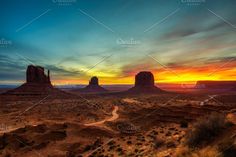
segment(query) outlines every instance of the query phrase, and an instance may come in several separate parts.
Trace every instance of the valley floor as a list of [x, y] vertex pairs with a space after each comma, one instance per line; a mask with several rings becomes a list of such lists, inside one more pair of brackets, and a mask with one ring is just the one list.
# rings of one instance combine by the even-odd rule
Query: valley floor
[[54, 157], [101, 156], [116, 157], [120, 156], [169, 157], [175, 156], [178, 157], [178, 153], [185, 148], [187, 139], [196, 122], [200, 119], [214, 113], [226, 115], [226, 120], [232, 124], [223, 130], [217, 137], [206, 142], [199, 146], [200, 151], [207, 145], [211, 149], [216, 148], [227, 139], [236, 140], [236, 103], [234, 95], [217, 95], [211, 96], [191, 94], [154, 94], [152, 95], [127, 95], [123, 96], [109, 95], [79, 95], [72, 97], [50, 96], [46, 98], [44, 96], [40, 97], [12, 96], [1, 96], [0, 111], [0, 152], [1, 156], [23, 157], [30, 157], [34, 156], [45, 157]]

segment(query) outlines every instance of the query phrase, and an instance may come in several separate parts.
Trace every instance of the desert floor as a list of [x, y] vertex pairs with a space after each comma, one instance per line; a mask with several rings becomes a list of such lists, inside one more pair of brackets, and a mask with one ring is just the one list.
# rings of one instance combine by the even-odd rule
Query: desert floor
[[236, 139], [236, 103], [235, 94], [228, 95], [184, 94], [164, 94], [142, 95], [125, 95], [113, 94], [95, 95], [97, 94], [83, 95], [74, 93], [72, 97], [52, 95], [36, 96], [1, 96], [0, 121], [0, 152], [1, 156], [23, 157], [63, 157], [86, 156], [145, 156], [170, 157], [175, 156], [176, 152], [184, 145], [188, 134], [192, 129], [195, 122], [200, 118], [216, 112], [226, 115], [227, 119], [232, 125], [222, 131], [218, 137], [201, 146], [200, 149], [206, 146], [214, 147], [220, 144], [225, 138]]

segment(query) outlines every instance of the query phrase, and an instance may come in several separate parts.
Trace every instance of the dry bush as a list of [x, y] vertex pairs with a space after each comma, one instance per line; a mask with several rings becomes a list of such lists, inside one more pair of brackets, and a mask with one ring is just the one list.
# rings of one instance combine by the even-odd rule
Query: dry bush
[[12, 157], [12, 156], [9, 150], [5, 149], [0, 153], [0, 156], [5, 157]]
[[180, 120], [180, 127], [183, 128], [188, 128], [188, 122], [186, 120], [182, 120], [181, 122]]
[[186, 146], [183, 146], [178, 148], [177, 147], [175, 157], [223, 157], [219, 151], [214, 147], [207, 147], [203, 149], [199, 150], [195, 150], [190, 148]]
[[191, 156], [192, 150], [190, 149], [186, 146], [179, 146], [181, 147], [177, 147], [175, 153], [175, 157], [190, 157]]
[[160, 147], [162, 147], [165, 143], [166, 142], [162, 139], [157, 137], [154, 139], [154, 148], [157, 149]]
[[204, 143], [207, 143], [214, 139], [225, 127], [226, 129], [227, 123], [225, 117], [225, 115], [217, 113], [213, 113], [207, 117], [199, 119], [194, 125], [192, 130], [188, 133], [186, 142], [189, 147], [196, 147]]
[[205, 148], [201, 150], [196, 153], [193, 154], [193, 157], [222, 157], [222, 155], [216, 148], [212, 147], [209, 147]]
[[236, 155], [236, 140], [233, 138], [229, 138], [225, 139], [222, 143], [219, 144], [218, 148], [222, 153], [224, 157], [235, 157]]

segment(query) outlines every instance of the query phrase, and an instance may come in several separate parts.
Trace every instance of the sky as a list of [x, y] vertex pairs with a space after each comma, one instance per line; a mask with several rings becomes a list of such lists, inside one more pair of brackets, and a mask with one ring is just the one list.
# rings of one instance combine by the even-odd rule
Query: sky
[[16, 84], [25, 82], [25, 72], [28, 64], [39, 65], [51, 70], [51, 80], [55, 85], [70, 84], [86, 84], [91, 76], [98, 76], [101, 84], [133, 84], [135, 75], [140, 71], [150, 71], [154, 73], [156, 83], [193, 83], [199, 80], [236, 80], [236, 0], [230, 0], [111, 0], [11, 0], [0, 0], [1, 19], [0, 38], [0, 84]]

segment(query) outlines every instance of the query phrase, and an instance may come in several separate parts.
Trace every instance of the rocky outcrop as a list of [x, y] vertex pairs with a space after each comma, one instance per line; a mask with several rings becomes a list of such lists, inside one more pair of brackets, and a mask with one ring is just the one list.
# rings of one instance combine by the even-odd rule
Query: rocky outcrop
[[98, 79], [97, 77], [92, 77], [90, 81], [89, 80], [89, 85], [92, 86], [99, 86]]
[[139, 72], [135, 77], [135, 86], [128, 90], [128, 92], [137, 93], [153, 93], [162, 92], [162, 90], [155, 86], [155, 84], [154, 77], [152, 73], [148, 71], [141, 71], [143, 72]]
[[52, 92], [53, 91], [60, 91], [58, 90], [53, 88], [53, 87], [50, 80], [50, 74], [49, 69], [47, 76], [44, 72], [44, 68], [39, 66], [30, 65], [27, 67], [26, 74], [26, 83], [23, 84], [19, 87], [15, 89], [8, 91], [5, 93], [3, 94], [12, 95], [46, 95]]
[[151, 72], [147, 72], [143, 71], [145, 72], [139, 72], [135, 77], [135, 87], [145, 87], [143, 88], [148, 87], [153, 87], [155, 86], [154, 83], [155, 85], [154, 81], [154, 77], [152, 73]]
[[89, 82], [89, 85], [84, 88], [80, 90], [80, 92], [95, 93], [107, 92], [107, 90], [99, 85], [99, 82], [97, 77], [95, 76], [91, 78]]
[[39, 66], [37, 66], [29, 65], [26, 72], [26, 83], [37, 83], [42, 84], [46, 83], [47, 84], [51, 84], [50, 79], [50, 72], [48, 69], [48, 75], [45, 75], [44, 70], [44, 68]]

